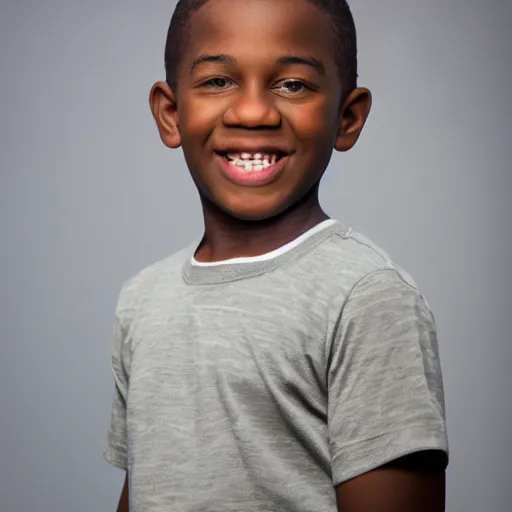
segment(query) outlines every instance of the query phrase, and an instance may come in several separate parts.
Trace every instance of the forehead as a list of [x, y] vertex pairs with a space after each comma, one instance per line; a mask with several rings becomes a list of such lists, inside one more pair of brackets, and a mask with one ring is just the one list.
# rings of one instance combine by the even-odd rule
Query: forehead
[[293, 53], [307, 54], [322, 60], [328, 65], [335, 62], [335, 46], [336, 42], [329, 16], [307, 0], [209, 0], [201, 9], [192, 15], [189, 22], [186, 50], [183, 56], [184, 60], [191, 59], [201, 53], [228, 53], [238, 57], [247, 56], [255, 61], [266, 57], [270, 59], [278, 55]]

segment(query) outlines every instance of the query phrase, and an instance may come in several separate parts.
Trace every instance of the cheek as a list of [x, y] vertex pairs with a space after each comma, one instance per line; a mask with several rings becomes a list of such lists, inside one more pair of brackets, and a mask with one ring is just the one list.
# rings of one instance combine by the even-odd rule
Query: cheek
[[182, 138], [192, 140], [196, 143], [202, 139], [206, 139], [213, 130], [218, 122], [221, 112], [221, 105], [215, 102], [209, 101], [202, 101], [197, 98], [192, 101], [184, 101], [182, 107], [179, 111], [179, 122], [182, 135]]
[[283, 107], [283, 114], [288, 121], [296, 137], [303, 143], [315, 143], [315, 146], [318, 150], [318, 143], [322, 146], [329, 145], [332, 149], [337, 132], [337, 120], [336, 109], [332, 102], [324, 101], [315, 101], [308, 105], [292, 106]]

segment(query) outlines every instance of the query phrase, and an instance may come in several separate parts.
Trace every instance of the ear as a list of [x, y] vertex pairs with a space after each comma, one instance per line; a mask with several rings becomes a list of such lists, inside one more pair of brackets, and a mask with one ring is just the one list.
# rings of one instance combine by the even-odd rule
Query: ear
[[179, 128], [177, 105], [174, 92], [168, 84], [162, 80], [153, 85], [150, 94], [149, 102], [151, 110], [159, 131], [162, 142], [169, 148], [178, 148], [181, 144], [181, 138]]
[[356, 143], [362, 131], [371, 108], [372, 100], [371, 92], [365, 88], [357, 88], [347, 96], [340, 111], [339, 124], [339, 130], [335, 145], [335, 150], [343, 152], [350, 150]]

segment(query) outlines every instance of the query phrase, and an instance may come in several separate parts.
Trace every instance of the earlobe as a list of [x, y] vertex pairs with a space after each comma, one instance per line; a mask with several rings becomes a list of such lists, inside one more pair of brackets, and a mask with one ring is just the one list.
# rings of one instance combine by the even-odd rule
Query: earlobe
[[336, 150], [342, 152], [350, 150], [356, 143], [362, 131], [371, 108], [372, 100], [371, 92], [365, 88], [357, 88], [348, 95], [341, 109], [339, 119], [339, 130], [335, 145]]
[[151, 110], [159, 131], [162, 142], [169, 148], [178, 148], [181, 144], [181, 138], [179, 128], [177, 105], [174, 92], [168, 84], [162, 80], [153, 85], [150, 94], [149, 100]]

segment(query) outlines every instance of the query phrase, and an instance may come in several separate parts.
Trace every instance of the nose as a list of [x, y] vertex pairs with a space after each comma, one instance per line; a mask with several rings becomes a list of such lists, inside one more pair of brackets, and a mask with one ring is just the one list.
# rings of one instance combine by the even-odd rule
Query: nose
[[225, 112], [223, 119], [225, 126], [238, 127], [253, 129], [272, 129], [279, 128], [281, 124], [281, 115], [276, 107], [272, 98], [273, 94], [267, 90], [262, 90], [256, 87], [253, 87], [240, 90], [233, 99], [233, 102]]

